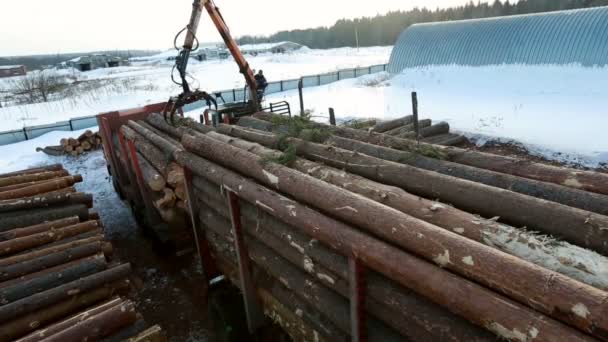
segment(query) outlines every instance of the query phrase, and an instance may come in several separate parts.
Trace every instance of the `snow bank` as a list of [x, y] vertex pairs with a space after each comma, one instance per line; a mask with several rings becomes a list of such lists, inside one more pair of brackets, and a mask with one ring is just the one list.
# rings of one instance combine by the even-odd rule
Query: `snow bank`
[[[411, 113], [410, 92], [418, 91], [420, 117], [449, 122], [453, 130], [477, 139], [480, 144], [489, 140], [514, 141], [524, 144], [530, 151], [551, 159], [594, 167], [602, 163], [608, 163], [608, 137], [606, 133], [608, 126], [608, 68], [587, 68], [576, 65], [564, 66], [505, 66], [475, 67], [443, 66], [409, 69], [389, 80], [374, 83], [374, 78], [385, 77], [378, 74], [304, 90], [305, 107], [315, 110], [315, 115], [327, 115], [327, 107], [334, 107], [337, 116], [352, 118], [378, 117], [386, 119], [398, 117]], [[292, 91], [270, 96], [271, 101], [286, 100], [297, 105], [297, 92]]]

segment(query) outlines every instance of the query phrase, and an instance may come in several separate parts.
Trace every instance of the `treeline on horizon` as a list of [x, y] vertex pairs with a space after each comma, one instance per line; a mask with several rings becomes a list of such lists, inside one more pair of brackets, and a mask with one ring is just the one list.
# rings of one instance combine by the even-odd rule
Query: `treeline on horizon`
[[340, 19], [332, 27], [321, 27], [277, 32], [270, 36], [244, 36], [237, 39], [239, 44], [249, 44], [291, 41], [313, 48], [321, 49], [357, 46], [356, 35], [358, 35], [359, 46], [374, 46], [393, 45], [402, 31], [411, 25], [418, 23], [460, 20], [515, 15], [604, 6], [608, 5], [608, 0], [538, 0], [502, 1], [496, 0], [492, 3], [480, 2], [476, 4], [472, 1], [463, 6], [431, 10], [424, 8], [418, 8], [408, 11], [395, 11], [382, 15], [353, 19]]

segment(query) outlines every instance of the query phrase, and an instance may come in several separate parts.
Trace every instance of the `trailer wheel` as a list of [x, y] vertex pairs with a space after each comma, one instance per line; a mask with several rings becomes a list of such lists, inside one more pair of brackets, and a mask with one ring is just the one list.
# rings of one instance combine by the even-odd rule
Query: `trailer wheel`
[[224, 284], [209, 290], [208, 311], [211, 325], [217, 337], [217, 341], [225, 342], [238, 341], [245, 341], [249, 340], [248, 331], [243, 300], [240, 292], [229, 285]]

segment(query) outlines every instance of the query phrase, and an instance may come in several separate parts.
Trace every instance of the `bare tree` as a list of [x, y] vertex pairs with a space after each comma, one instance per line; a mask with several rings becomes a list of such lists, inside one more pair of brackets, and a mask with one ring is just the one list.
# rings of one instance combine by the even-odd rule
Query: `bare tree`
[[21, 77], [16, 78], [10, 82], [12, 92], [20, 101], [27, 103], [48, 102], [52, 94], [60, 92], [65, 86], [67, 82], [66, 82], [65, 78], [49, 70], [44, 70], [40, 71], [35, 71]]

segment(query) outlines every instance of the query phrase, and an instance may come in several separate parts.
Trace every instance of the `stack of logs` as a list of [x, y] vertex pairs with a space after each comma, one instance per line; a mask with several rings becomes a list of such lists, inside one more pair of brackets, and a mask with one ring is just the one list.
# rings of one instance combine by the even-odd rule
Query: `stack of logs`
[[132, 337], [136, 341], [143, 341], [145, 334], [160, 334], [158, 327], [148, 329], [130, 300], [119, 297], [129, 292], [130, 265], [111, 261], [112, 245], [104, 240], [103, 227], [93, 207], [92, 195], [76, 191], [74, 184], [83, 180], [79, 175], [72, 176], [59, 164], [14, 172], [0, 175], [0, 341], [89, 341], [105, 339], [109, 341], [121, 341]]
[[[175, 162], [193, 173], [192, 203], [186, 203], [203, 225], [206, 239], [220, 269], [240, 287], [232, 214], [235, 206], [225, 195], [236, 194], [256, 291], [265, 312], [296, 339], [346, 340], [350, 337], [351, 259], [363, 263], [367, 338], [374, 341], [431, 340], [474, 341], [504, 339], [514, 341], [583, 341], [608, 340], [608, 175], [557, 167], [473, 151], [416, 142], [393, 135], [332, 126], [315, 126], [330, 133], [322, 144], [274, 133], [290, 131], [270, 121], [271, 115], [263, 113], [239, 120], [239, 126], [204, 126], [185, 120], [172, 127], [156, 113], [139, 122], [131, 121], [120, 129], [142, 155], [154, 151], [166, 167]], [[297, 153], [297, 158], [286, 158], [288, 151]]]
[[43, 148], [37, 148], [37, 152], [43, 152], [49, 155], [57, 156], [66, 154], [72, 156], [77, 156], [87, 152], [99, 149], [102, 145], [102, 139], [98, 132], [94, 132], [87, 130], [77, 138], [62, 138], [59, 145], [48, 146]]

